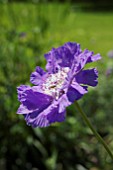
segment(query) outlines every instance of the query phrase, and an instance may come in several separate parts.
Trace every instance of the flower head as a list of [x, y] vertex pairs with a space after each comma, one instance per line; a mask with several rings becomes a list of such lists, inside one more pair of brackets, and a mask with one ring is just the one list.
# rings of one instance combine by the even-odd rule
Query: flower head
[[46, 70], [48, 71], [45, 71], [37, 65], [35, 72], [31, 74], [30, 80], [35, 86], [29, 87], [31, 86], [22, 85], [17, 88], [18, 94], [18, 100], [22, 103], [18, 109], [17, 114], [23, 114], [27, 124], [33, 127], [45, 127], [50, 125], [51, 123], [64, 121], [66, 114], [66, 107], [72, 104], [76, 100], [80, 99], [84, 94], [88, 92], [88, 86], [96, 86], [98, 82], [97, 80], [98, 76], [98, 72], [95, 68], [83, 70], [84, 66], [88, 63], [93, 62], [101, 58], [100, 54], [94, 55], [92, 51], [86, 50], [82, 51], [79, 44], [69, 42], [58, 48], [54, 48], [48, 53], [44, 55], [47, 61]]
[[111, 51], [107, 51], [109, 52], [107, 54], [109, 58], [113, 58], [113, 50], [109, 50]]

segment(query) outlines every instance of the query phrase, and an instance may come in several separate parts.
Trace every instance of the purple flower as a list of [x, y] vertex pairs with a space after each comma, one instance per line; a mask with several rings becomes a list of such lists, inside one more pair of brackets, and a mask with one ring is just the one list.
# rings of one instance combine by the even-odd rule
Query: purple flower
[[113, 50], [110, 50], [107, 54], [109, 58], [113, 58]]
[[84, 94], [88, 92], [88, 86], [96, 86], [98, 82], [97, 83], [98, 73], [95, 68], [83, 70], [84, 66], [88, 63], [93, 62], [101, 58], [100, 54], [93, 55], [93, 52], [86, 50], [82, 51], [79, 44], [69, 42], [58, 48], [54, 48], [48, 53], [44, 55], [47, 61], [46, 70], [48, 71], [45, 71], [37, 65], [35, 72], [31, 73], [30, 81], [36, 86], [30, 87], [31, 86], [22, 85], [17, 88], [18, 94], [18, 100], [22, 103], [18, 109], [17, 114], [23, 114], [27, 124], [33, 127], [45, 127], [50, 125], [51, 123], [64, 121], [66, 114], [66, 107], [72, 104], [76, 100], [80, 99]]
[[106, 72], [106, 77], [108, 77], [113, 74], [113, 68], [111, 67], [107, 69]]

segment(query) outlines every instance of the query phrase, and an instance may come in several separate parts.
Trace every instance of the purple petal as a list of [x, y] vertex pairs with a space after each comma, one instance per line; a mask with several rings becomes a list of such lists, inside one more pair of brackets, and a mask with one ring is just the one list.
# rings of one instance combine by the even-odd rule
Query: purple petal
[[29, 110], [27, 107], [22, 104], [21, 104], [17, 111], [17, 114], [28, 114], [32, 112], [33, 112], [33, 110]]
[[80, 99], [86, 92], [87, 94], [87, 86], [80, 86], [78, 83], [74, 82], [73, 82], [71, 86], [69, 88], [67, 94], [67, 96], [70, 102], [75, 102], [73, 101]]
[[66, 94], [65, 94], [61, 96], [58, 102], [59, 102], [59, 113], [64, 112], [67, 106], [71, 105], [73, 103], [71, 102], [70, 102]]
[[17, 86], [18, 99], [20, 101], [21, 101], [21, 97], [24, 91], [26, 91], [26, 90], [31, 88], [31, 87], [26, 85], [22, 85], [18, 87]]
[[46, 69], [49, 71], [54, 71], [52, 72], [56, 71], [54, 69], [58, 68], [58, 66], [63, 67], [71, 67], [72, 64], [74, 59], [74, 55], [76, 54], [76, 55], [80, 54], [81, 51], [80, 46], [79, 44], [75, 43], [67, 42], [69, 43], [67, 43], [62, 46], [58, 48], [53, 48], [49, 53], [45, 54], [45, 57], [47, 61]]
[[93, 56], [94, 53], [93, 52], [86, 49], [86, 50], [83, 51], [80, 55], [76, 56], [75, 57], [75, 65], [73, 62], [74, 66], [74, 70], [76, 70], [73, 72], [78, 72], [84, 68], [82, 67], [86, 66], [84, 65], [90, 62], [93, 62], [97, 60], [101, 59], [101, 58], [100, 54], [94, 55]]
[[27, 122], [27, 124], [32, 126], [33, 127], [44, 127], [48, 126], [52, 123], [56, 122], [60, 122], [64, 121], [65, 117], [65, 111], [61, 113], [58, 112], [59, 109], [58, 106], [56, 106], [50, 105], [49, 107], [39, 114], [38, 112], [34, 112], [26, 115], [25, 118], [25, 119]]
[[101, 59], [101, 58], [100, 54], [95, 54], [97, 55], [90, 56], [88, 59], [87, 63], [94, 62]]
[[65, 47], [69, 49], [70, 53], [73, 55], [79, 55], [81, 52], [80, 44], [76, 43], [69, 42], [63, 45], [65, 46]]
[[95, 69], [84, 70], [78, 73], [75, 77], [75, 78], [77, 82], [77, 83], [82, 84], [86, 84], [92, 86], [96, 86], [98, 82], [97, 80], [98, 76], [98, 71], [94, 68]]
[[26, 90], [21, 96], [21, 100], [22, 104], [28, 108], [29, 110], [33, 110], [38, 109], [39, 112], [48, 107], [51, 103], [53, 99], [53, 97], [39, 92], [33, 91], [33, 89], [28, 89], [30, 90]]
[[54, 73], [58, 70], [56, 69], [60, 66], [58, 66], [59, 60], [55, 58], [55, 54], [56, 52], [54, 48], [50, 51], [50, 52], [44, 55], [47, 61], [46, 68], [47, 71], [51, 73]]
[[48, 119], [50, 124], [56, 122], [61, 122], [65, 120], [66, 111], [64, 109], [64, 111], [60, 113], [58, 112], [59, 108], [55, 108], [47, 115], [47, 119]]
[[80, 71], [80, 69], [81, 71], [87, 62], [89, 57], [90, 58], [93, 54], [93, 52], [86, 50], [84, 50], [80, 55], [76, 56], [75, 57], [75, 65], [73, 62], [74, 71], [75, 73]]
[[38, 85], [42, 82], [43, 78], [43, 77], [46, 73], [43, 69], [38, 66], [37, 65], [35, 72], [32, 73], [30, 77], [31, 84], [32, 83], [36, 85]]

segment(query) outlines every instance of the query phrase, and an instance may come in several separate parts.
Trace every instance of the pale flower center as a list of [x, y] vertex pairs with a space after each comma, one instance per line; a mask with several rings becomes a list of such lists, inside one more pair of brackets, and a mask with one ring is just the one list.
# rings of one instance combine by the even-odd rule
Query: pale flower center
[[61, 68], [58, 72], [54, 74], [50, 74], [44, 83], [43, 85], [42, 83], [42, 89], [46, 94], [50, 95], [55, 96], [56, 99], [58, 99], [61, 94], [61, 89], [67, 76], [67, 74], [69, 70], [69, 68], [67, 67], [63, 67], [65, 68]]

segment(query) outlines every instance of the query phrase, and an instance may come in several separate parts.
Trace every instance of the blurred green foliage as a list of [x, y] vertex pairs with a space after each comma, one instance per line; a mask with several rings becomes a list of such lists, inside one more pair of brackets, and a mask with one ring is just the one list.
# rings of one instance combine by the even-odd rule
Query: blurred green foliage
[[17, 98], [16, 87], [22, 84], [29, 84], [29, 78], [31, 73], [38, 64], [44, 68], [45, 62], [43, 55], [44, 53], [49, 51], [52, 47], [56, 47], [68, 41], [75, 41], [82, 44], [82, 49], [87, 48], [90, 50], [94, 50], [95, 53], [100, 52], [103, 58], [100, 62], [92, 64], [91, 66], [97, 66], [100, 72], [99, 79], [99, 83], [98, 87], [94, 89], [90, 88], [88, 94], [84, 96], [80, 103], [82, 107], [95, 127], [113, 151], [113, 117], [112, 113], [113, 107], [113, 74], [111, 71], [110, 75], [106, 75], [106, 69], [109, 69], [109, 63], [113, 63], [113, 59], [108, 59], [107, 54], [108, 51], [113, 48], [113, 33], [112, 35], [113, 25], [112, 19], [113, 17], [113, 13], [92, 13], [76, 12], [70, 4], [39, 4], [35, 5], [31, 4], [11, 4], [1, 4], [0, 7], [0, 170], [43, 170], [41, 169], [53, 170], [112, 170], [112, 162], [103, 147], [98, 142], [85, 124], [74, 106], [69, 107], [67, 110], [67, 117], [64, 123], [55, 124], [47, 128], [39, 128], [33, 129], [27, 126], [22, 115], [17, 115], [16, 111], [19, 105]]

